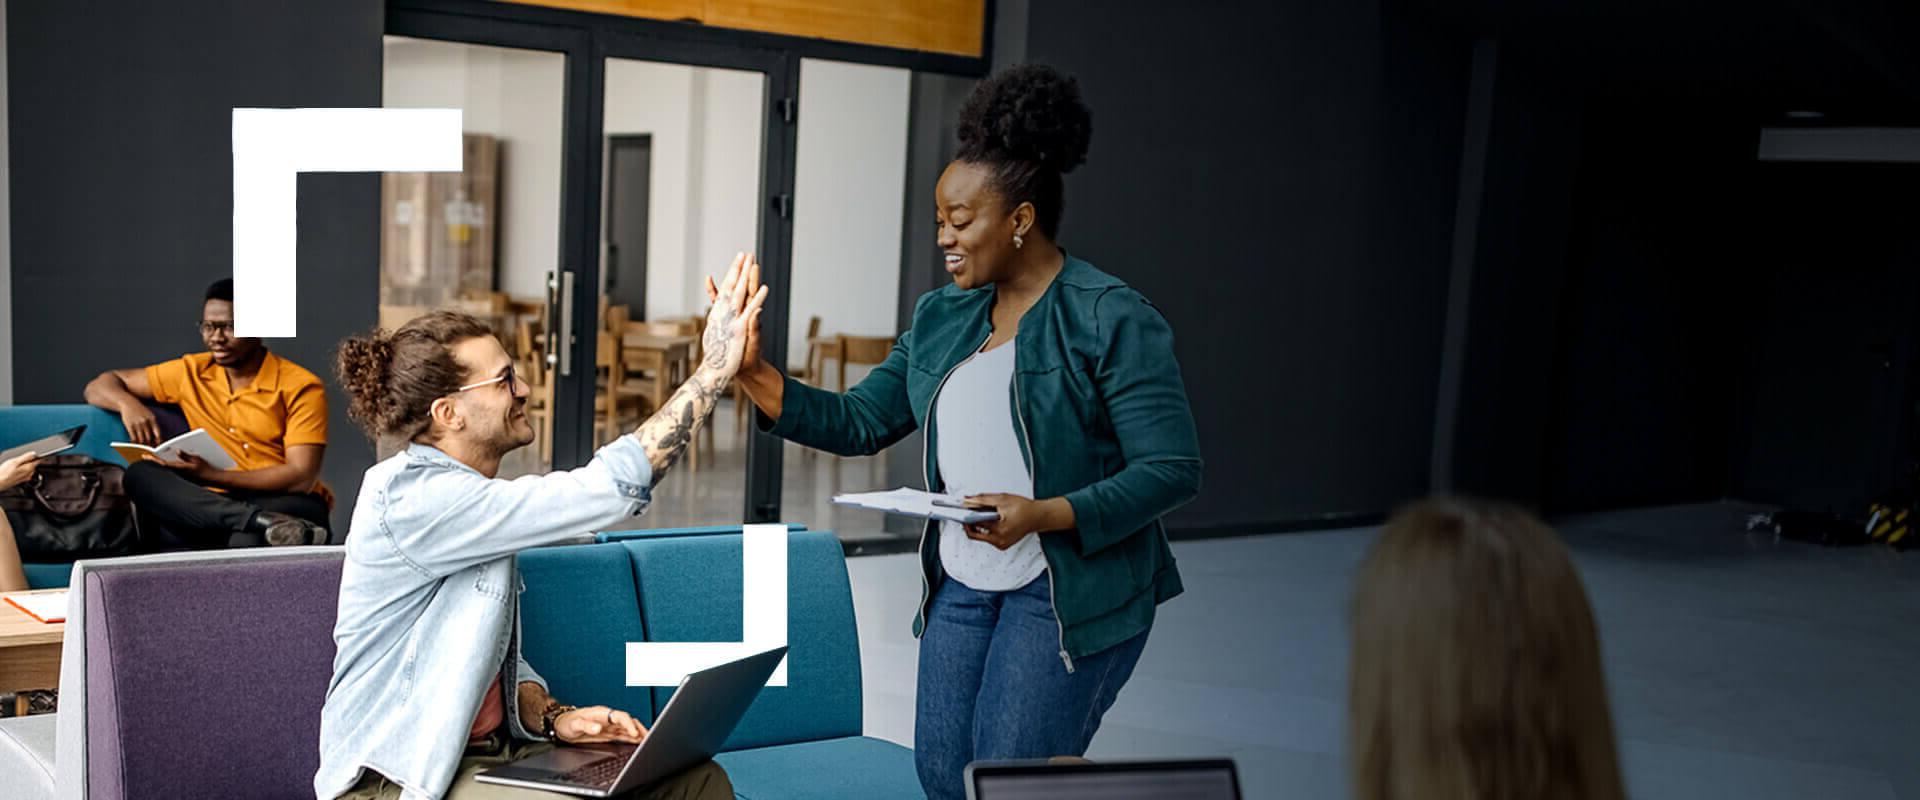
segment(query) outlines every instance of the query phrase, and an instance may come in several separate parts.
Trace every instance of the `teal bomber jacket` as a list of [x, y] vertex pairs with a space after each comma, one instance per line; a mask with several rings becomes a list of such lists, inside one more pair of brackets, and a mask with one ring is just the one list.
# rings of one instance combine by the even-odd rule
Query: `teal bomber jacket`
[[[1076, 528], [1041, 534], [1060, 630], [1061, 658], [1070, 671], [1073, 658], [1093, 654], [1131, 638], [1150, 627], [1156, 606], [1184, 590], [1160, 519], [1197, 495], [1203, 474], [1197, 436], [1167, 321], [1140, 293], [1070, 254], [1061, 272], [1021, 321], [1016, 339], [1016, 374], [1011, 390], [1015, 427], [1038, 499], [1064, 496], [1074, 508]], [[927, 428], [924, 473], [929, 491], [941, 488], [932, 408], [948, 374], [989, 340], [994, 287], [966, 291], [950, 285], [920, 297], [909, 330], [902, 334], [886, 360], [850, 390], [837, 394], [787, 378], [781, 418], [774, 423], [760, 417], [761, 428], [795, 443], [846, 456], [873, 455], [919, 428]], [[944, 578], [936, 546], [927, 546], [936, 523], [927, 523], [918, 550], [925, 583], [913, 632], [921, 634], [932, 593]]]

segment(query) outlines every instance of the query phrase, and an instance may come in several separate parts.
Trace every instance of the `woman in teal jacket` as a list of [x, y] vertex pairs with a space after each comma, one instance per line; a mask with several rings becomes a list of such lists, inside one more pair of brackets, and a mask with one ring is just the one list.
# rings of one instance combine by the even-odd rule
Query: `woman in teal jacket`
[[1092, 126], [1074, 81], [1045, 66], [1022, 66], [996, 75], [976, 87], [961, 112], [959, 153], [936, 187], [939, 238], [953, 284], [920, 297], [911, 324], [882, 365], [844, 394], [795, 382], [753, 355], [736, 378], [765, 416], [760, 424], [789, 441], [843, 455], [875, 454], [918, 428], [926, 430], [925, 471], [928, 490], [967, 496], [970, 504], [997, 510], [999, 521], [971, 526], [929, 523], [918, 547], [925, 585], [914, 632], [921, 637], [916, 712], [916, 760], [923, 785], [932, 798], [961, 798], [964, 766], [972, 760], [1081, 755], [1141, 654], [1157, 605], [1183, 591], [1160, 518], [1196, 495], [1202, 474], [1197, 440], [1167, 321], [1141, 294], [1055, 245], [1065, 172], [1083, 162]]

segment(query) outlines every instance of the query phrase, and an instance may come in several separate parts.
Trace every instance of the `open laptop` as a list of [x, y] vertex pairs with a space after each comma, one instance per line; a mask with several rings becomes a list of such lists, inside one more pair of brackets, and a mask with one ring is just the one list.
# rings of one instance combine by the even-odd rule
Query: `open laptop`
[[1234, 762], [1227, 759], [1106, 762], [982, 761], [968, 765], [965, 773], [967, 800], [1238, 800], [1241, 796]]
[[557, 747], [548, 752], [478, 773], [476, 781], [537, 789], [589, 797], [607, 797], [655, 783], [711, 759], [723, 745], [788, 651], [784, 646], [686, 676], [640, 745], [617, 743]]

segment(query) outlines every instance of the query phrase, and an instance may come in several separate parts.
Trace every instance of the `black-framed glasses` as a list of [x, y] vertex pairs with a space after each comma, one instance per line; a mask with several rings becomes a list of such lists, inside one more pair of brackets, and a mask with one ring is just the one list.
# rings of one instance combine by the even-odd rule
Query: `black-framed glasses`
[[234, 330], [234, 323], [230, 321], [203, 321], [197, 324], [198, 332], [203, 336], [212, 336], [219, 332], [231, 336]]
[[502, 383], [507, 386], [510, 392], [516, 389], [518, 384], [514, 366], [510, 363], [501, 375], [481, 381], [459, 387], [455, 393], [462, 392], [496, 383]]

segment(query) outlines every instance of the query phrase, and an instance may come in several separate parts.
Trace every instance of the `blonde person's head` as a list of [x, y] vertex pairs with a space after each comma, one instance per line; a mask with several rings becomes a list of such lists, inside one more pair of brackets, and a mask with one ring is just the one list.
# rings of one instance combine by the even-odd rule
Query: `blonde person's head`
[[1414, 504], [1392, 517], [1362, 565], [1354, 596], [1349, 695], [1349, 748], [1355, 797], [1364, 800], [1500, 800], [1510, 798], [1558, 798], [1562, 800], [1620, 800], [1623, 795], [1595, 624], [1582, 584], [1557, 534], [1532, 515], [1505, 505], [1455, 499], [1435, 499]]

